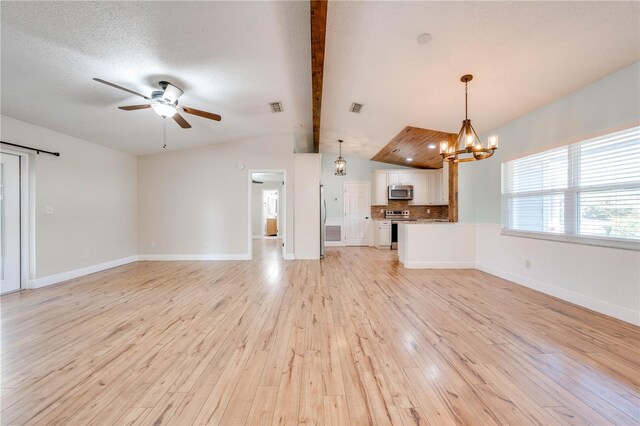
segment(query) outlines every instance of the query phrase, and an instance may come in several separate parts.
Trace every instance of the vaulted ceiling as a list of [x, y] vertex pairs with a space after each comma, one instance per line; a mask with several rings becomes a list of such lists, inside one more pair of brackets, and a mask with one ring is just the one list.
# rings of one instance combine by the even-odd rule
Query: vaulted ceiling
[[[189, 116], [192, 128], [184, 131], [171, 121], [167, 123], [169, 150], [271, 134], [289, 140], [294, 133], [299, 147], [311, 148], [312, 119], [310, 9], [308, 1], [222, 2], [1, 2], [1, 114], [136, 154], [156, 152], [162, 149], [162, 119], [150, 110], [123, 112], [115, 107], [139, 103], [140, 99], [92, 81], [96, 76], [146, 94], [157, 89], [158, 80], [167, 80], [185, 90], [180, 103], [222, 115], [221, 123]], [[407, 126], [457, 133], [464, 111], [464, 91], [458, 77], [468, 72], [476, 76], [469, 86], [469, 114], [481, 134], [640, 59], [639, 2], [330, 2], [328, 6], [320, 137], [320, 151], [337, 151], [336, 139], [344, 139], [344, 153], [370, 158]], [[271, 113], [268, 102], [282, 101], [284, 113]], [[348, 111], [353, 101], [365, 104], [360, 115]], [[420, 33], [431, 33], [431, 41], [420, 45], [416, 39]]]
[[[460, 80], [461, 75], [470, 73], [475, 76], [469, 87], [469, 114], [478, 133], [484, 133], [609, 74], [640, 59], [640, 32], [638, 26], [640, 2], [523, 2], [519, 1], [489, 2], [424, 1], [420, 2], [333, 2], [329, 3], [328, 11], [320, 145], [322, 151], [337, 152], [337, 139], [344, 139], [343, 152], [370, 158], [407, 126], [458, 133], [464, 114], [464, 87]], [[353, 101], [364, 104], [360, 114], [348, 112]], [[432, 39], [424, 44], [418, 43], [417, 36], [428, 32]]]

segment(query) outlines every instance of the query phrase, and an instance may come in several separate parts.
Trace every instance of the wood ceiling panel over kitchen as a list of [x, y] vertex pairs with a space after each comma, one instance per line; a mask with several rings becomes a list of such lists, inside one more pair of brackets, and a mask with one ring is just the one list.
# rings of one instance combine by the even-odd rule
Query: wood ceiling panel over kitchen
[[[371, 160], [385, 163], [418, 168], [432, 169], [442, 167], [442, 158], [439, 153], [439, 143], [456, 137], [456, 134], [415, 127], [407, 126], [399, 133], [376, 154]], [[434, 145], [434, 148], [429, 148], [430, 143]], [[410, 157], [413, 161], [406, 161]]]

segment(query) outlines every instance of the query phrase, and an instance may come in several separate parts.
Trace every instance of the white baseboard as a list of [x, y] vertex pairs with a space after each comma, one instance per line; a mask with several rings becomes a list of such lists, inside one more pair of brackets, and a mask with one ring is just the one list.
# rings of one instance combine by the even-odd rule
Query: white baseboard
[[263, 238], [261, 235], [254, 235], [252, 236], [253, 240], [259, 240]]
[[455, 261], [442, 262], [436, 261], [404, 261], [404, 267], [408, 269], [475, 269], [475, 262]]
[[248, 254], [144, 254], [138, 256], [138, 260], [143, 261], [184, 261], [219, 260], [250, 260], [251, 256]]
[[283, 256], [284, 260], [295, 260], [295, 255], [292, 253], [288, 253]]
[[44, 277], [27, 280], [27, 289], [35, 289], [55, 284], [72, 279], [87, 275], [130, 263], [138, 260], [138, 255], [128, 257], [105, 262], [77, 269]]
[[593, 298], [565, 289], [546, 283], [496, 268], [490, 266], [485, 264], [477, 263], [476, 269], [507, 280], [575, 304], [629, 323], [640, 326], [640, 317], [637, 312]]
[[325, 247], [341, 247], [345, 246], [344, 242], [340, 241], [325, 241]]

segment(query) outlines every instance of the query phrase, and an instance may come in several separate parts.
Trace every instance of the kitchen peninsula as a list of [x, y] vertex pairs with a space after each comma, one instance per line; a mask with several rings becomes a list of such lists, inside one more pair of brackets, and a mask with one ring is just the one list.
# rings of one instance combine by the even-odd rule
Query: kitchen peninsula
[[[436, 221], [417, 221], [413, 222], [403, 222], [398, 225], [398, 254], [399, 260], [407, 269], [424, 269], [428, 268], [439, 269], [467, 269], [475, 267], [474, 260], [475, 232], [472, 224], [442, 222]], [[432, 243], [438, 240], [438, 244]]]

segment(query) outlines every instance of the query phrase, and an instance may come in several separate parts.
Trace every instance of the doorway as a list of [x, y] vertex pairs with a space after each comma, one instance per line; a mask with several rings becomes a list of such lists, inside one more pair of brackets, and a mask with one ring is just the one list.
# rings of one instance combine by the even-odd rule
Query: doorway
[[285, 214], [286, 192], [286, 175], [284, 170], [249, 170], [250, 187], [249, 194], [249, 259], [257, 256], [264, 257], [266, 251], [275, 252], [277, 257], [284, 258], [286, 251], [286, 218]]
[[21, 240], [21, 207], [22, 203], [21, 184], [21, 156], [3, 152], [0, 156], [0, 255], [0, 295], [22, 289], [22, 276], [21, 271], [22, 267], [21, 256], [22, 247]]
[[279, 190], [262, 190], [263, 207], [262, 226], [262, 236], [265, 238], [279, 238]]
[[369, 182], [364, 181], [362, 182], [345, 182], [343, 186], [344, 190], [344, 244], [347, 246], [366, 246], [371, 245], [371, 234], [370, 229], [371, 225], [370, 186]]

